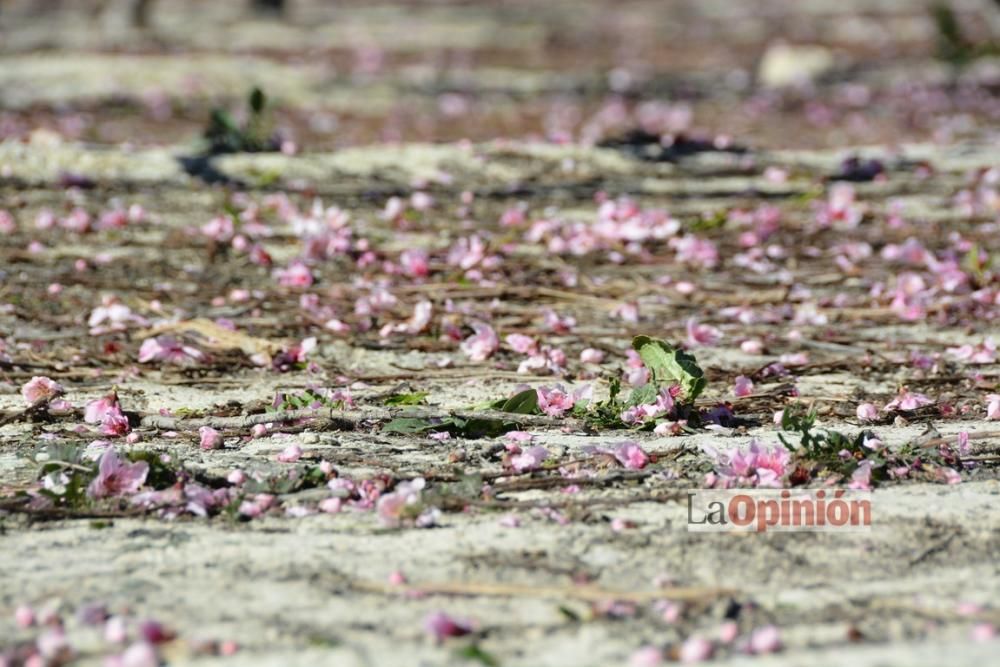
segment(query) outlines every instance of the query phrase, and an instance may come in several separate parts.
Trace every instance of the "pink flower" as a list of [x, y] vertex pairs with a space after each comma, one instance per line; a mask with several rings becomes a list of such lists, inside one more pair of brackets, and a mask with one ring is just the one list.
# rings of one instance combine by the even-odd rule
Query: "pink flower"
[[223, 437], [220, 432], [208, 426], [203, 426], [199, 428], [200, 442], [200, 448], [204, 450], [220, 449], [223, 445]]
[[593, 348], [585, 348], [580, 355], [580, 360], [582, 363], [593, 364], [600, 364], [604, 359], [606, 355], [603, 351]]
[[84, 422], [94, 424], [102, 422], [106, 414], [110, 411], [121, 412], [118, 396], [113, 390], [112, 392], [101, 398], [87, 404], [85, 409]]
[[869, 460], [862, 460], [852, 475], [849, 485], [849, 489], [869, 491], [872, 487], [871, 478], [873, 462]]
[[703, 268], [712, 268], [718, 264], [719, 258], [718, 249], [712, 241], [691, 235], [669, 239], [669, 246], [675, 250], [677, 261]]
[[28, 628], [34, 625], [36, 620], [34, 612], [31, 607], [24, 605], [20, 605], [15, 610], [14, 616], [16, 625], [20, 628]]
[[624, 442], [619, 445], [613, 450], [613, 454], [620, 464], [629, 469], [636, 470], [644, 468], [650, 461], [648, 454], [635, 442]]
[[568, 394], [561, 385], [556, 385], [554, 388], [540, 387], [536, 390], [538, 398], [538, 404], [543, 413], [553, 417], [560, 417], [567, 411], [572, 409], [575, 403], [575, 398], [572, 394]]
[[819, 207], [816, 214], [816, 221], [822, 227], [828, 227], [838, 223], [850, 228], [857, 227], [864, 217], [865, 207], [855, 202], [855, 192], [852, 185], [838, 181], [830, 189], [828, 200]]
[[109, 331], [124, 330], [129, 323], [145, 324], [145, 320], [138, 316], [134, 315], [129, 307], [120, 303], [116, 296], [103, 296], [101, 306], [94, 309], [88, 319], [91, 334], [96, 335]]
[[712, 657], [714, 651], [714, 647], [710, 641], [700, 636], [694, 635], [684, 641], [679, 650], [678, 657], [679, 661], [683, 664], [692, 664], [705, 661]]
[[286, 269], [278, 269], [275, 273], [280, 285], [287, 287], [294, 287], [303, 288], [311, 286], [314, 281], [313, 275], [309, 268], [301, 261], [293, 261]]
[[687, 342], [689, 347], [712, 346], [718, 343], [722, 336], [722, 332], [718, 328], [708, 325], [699, 324], [696, 319], [692, 317], [687, 320], [686, 328], [687, 332]]
[[473, 322], [471, 325], [475, 333], [464, 340], [461, 345], [461, 350], [473, 361], [484, 361], [495, 353], [499, 347], [499, 340], [496, 333], [493, 328], [486, 324], [481, 322]]
[[205, 359], [205, 354], [196, 348], [183, 344], [176, 337], [165, 335], [147, 339], [140, 346], [138, 357], [139, 363], [148, 363], [152, 361], [161, 361], [175, 365], [186, 366], [196, 365]]
[[899, 410], [908, 411], [917, 409], [921, 407], [933, 404], [933, 400], [923, 394], [910, 392], [905, 386], [900, 392], [897, 397], [888, 403], [883, 407], [883, 411], [890, 412], [888, 411]]
[[772, 447], [764, 447], [757, 440], [752, 440], [748, 452], [737, 450], [730, 452], [721, 452], [710, 447], [705, 448], [706, 453], [714, 459], [716, 466], [714, 485], [723, 488], [737, 487], [742, 486], [780, 488], [791, 457], [789, 451], [779, 444]]
[[299, 445], [293, 443], [281, 451], [277, 456], [277, 461], [285, 463], [292, 463], [297, 461], [301, 458], [303, 451]]
[[105, 667], [158, 667], [160, 661], [154, 646], [144, 641], [137, 641], [129, 646], [122, 654], [110, 657], [105, 662]]
[[534, 338], [521, 334], [514, 333], [505, 337], [505, 342], [516, 352], [523, 354], [537, 354], [537, 344]]
[[986, 642], [994, 640], [998, 635], [996, 627], [989, 623], [983, 622], [975, 624], [970, 634], [971, 639], [976, 642]]
[[629, 658], [629, 667], [656, 667], [662, 664], [664, 659], [663, 652], [658, 648], [654, 646], [645, 646], [635, 651]]
[[986, 420], [1000, 420], [1000, 394], [991, 394], [986, 396]]
[[434, 638], [436, 642], [441, 642], [446, 638], [463, 636], [472, 632], [474, 628], [470, 621], [456, 619], [441, 611], [429, 613], [424, 622], [424, 627], [426, 632]]
[[419, 249], [409, 249], [403, 251], [399, 257], [399, 263], [404, 273], [408, 276], [414, 278], [420, 278], [428, 276], [430, 272], [429, 265], [428, 255], [426, 251]]
[[65, 392], [63, 387], [49, 378], [44, 376], [35, 376], [30, 380], [24, 384], [21, 390], [22, 396], [28, 405], [34, 405], [45, 401], [49, 401]]
[[104, 435], [115, 436], [126, 435], [131, 431], [128, 419], [122, 412], [119, 406], [116, 405], [105, 412], [101, 420], [101, 431]]
[[996, 362], [996, 345], [992, 338], [986, 338], [983, 343], [977, 346], [969, 345], [965, 345], [947, 349], [946, 352], [954, 358], [959, 361], [970, 364], [991, 364]]
[[149, 467], [147, 462], [128, 463], [120, 459], [114, 447], [110, 445], [102, 455], [99, 463], [98, 474], [88, 487], [87, 494], [93, 498], [101, 498], [135, 494], [146, 480]]
[[775, 652], [781, 648], [780, 634], [777, 628], [771, 624], [754, 630], [751, 634], [749, 642], [749, 651], [755, 654], [763, 654]]
[[878, 419], [878, 408], [872, 403], [865, 402], [858, 405], [856, 409], [856, 415], [859, 420], [865, 422], [871, 422]]
[[751, 395], [754, 390], [754, 385], [751, 379], [746, 376], [740, 375], [735, 379], [734, 394], [738, 397], [743, 397]]
[[376, 510], [380, 520], [387, 526], [398, 526], [402, 520], [407, 507], [419, 504], [422, 491], [426, 484], [424, 478], [416, 478], [412, 480], [399, 482], [391, 493], [381, 495], [378, 499]]
[[550, 456], [550, 452], [546, 448], [539, 446], [533, 446], [511, 457], [510, 462], [512, 468], [519, 473], [525, 472], [537, 469]]

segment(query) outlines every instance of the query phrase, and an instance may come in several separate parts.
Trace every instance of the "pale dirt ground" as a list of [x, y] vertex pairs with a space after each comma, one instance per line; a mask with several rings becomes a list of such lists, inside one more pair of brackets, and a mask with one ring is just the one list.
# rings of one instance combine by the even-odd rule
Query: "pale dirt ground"
[[[521, 527], [505, 528], [498, 513], [444, 513], [438, 528], [382, 528], [371, 512], [266, 519], [115, 519], [109, 527], [88, 520], [29, 522], [24, 517], [0, 516], [0, 648], [34, 635], [16, 629], [10, 616], [18, 603], [72, 610], [90, 601], [175, 627], [182, 639], [164, 651], [171, 665], [467, 665], [454, 651], [470, 640], [435, 645], [422, 629], [424, 615], [439, 608], [479, 624], [474, 640], [504, 666], [623, 665], [640, 645], [675, 646], [693, 633], [716, 634], [730, 600], [749, 606], [740, 617], [741, 631], [777, 624], [786, 649], [773, 657], [718, 656], [719, 663], [741, 665], [977, 665], [996, 663], [1000, 643], [968, 640], [973, 622], [1000, 623], [1000, 482], [993, 467], [968, 473], [959, 486], [907, 482], [875, 491], [875, 526], [869, 534], [695, 535], [685, 530], [685, 506], [671, 500], [626, 502], [630, 497], [670, 493], [682, 485], [664, 476], [599, 490], [585, 488], [572, 500], [609, 502], [567, 510], [572, 520], [563, 526], [537, 510], [520, 510]], [[173, 230], [202, 223], [219, 210], [222, 195], [186, 175], [174, 158], [188, 151], [208, 101], [241, 97], [249, 81], [266, 86], [290, 115], [295, 110], [338, 116], [346, 143], [365, 143], [373, 133], [368, 124], [404, 108], [426, 116], [420, 127], [403, 126], [406, 145], [332, 149], [339, 138], [299, 155], [222, 156], [215, 164], [254, 194], [307, 184], [328, 202], [372, 221], [387, 196], [422, 182], [450, 207], [464, 188], [489, 201], [488, 215], [519, 199], [535, 207], [592, 212], [595, 189], [628, 194], [682, 217], [770, 197], [788, 201], [813, 190], [847, 153], [932, 160], [937, 172], [931, 182], [899, 169], [885, 182], [857, 186], [860, 197], [882, 208], [889, 199], [939, 233], [954, 214], [949, 199], [973, 170], [997, 163], [988, 120], [978, 118], [948, 147], [929, 143], [926, 131], [885, 143], [885, 128], [898, 129], [872, 110], [872, 128], [830, 131], [812, 150], [811, 138], [762, 122], [751, 165], [738, 156], [708, 154], [678, 164], [640, 164], [611, 150], [478, 140], [468, 146], [425, 144], [417, 140], [453, 139], [448, 120], [437, 115], [436, 93], [457, 87], [480, 104], [479, 125], [495, 122], [507, 132], [468, 132], [470, 121], [455, 122], [458, 134], [479, 139], [510, 133], [510, 116], [529, 103], [606, 83], [606, 43], [549, 61], [546, 49], [553, 24], [584, 38], [609, 4], [545, 3], [485, 9], [474, 4], [408, 10], [407, 21], [390, 9], [345, 2], [338, 10], [303, 2], [292, 25], [233, 20], [237, 10], [217, 2], [193, 24], [180, 7], [163, 1], [153, 37], [186, 52], [169, 58], [149, 47], [151, 35], [119, 28], [114, 9], [81, 32], [79, 3], [52, 20], [0, 28], [0, 102], [16, 121], [44, 116], [61, 105], [81, 104], [92, 121], [77, 143], [37, 134], [31, 143], [0, 142], [0, 207], [17, 204], [26, 220], [42, 207], [63, 202], [62, 171], [82, 173], [98, 183], [91, 197], [100, 203], [115, 195], [146, 205], [157, 224], [105, 248], [127, 263], [90, 284], [69, 285], [81, 312], [34, 321], [0, 313], [0, 334], [19, 340], [86, 336], [82, 315], [99, 294], [127, 282], [138, 290], [151, 289], [141, 268]], [[655, 27], [661, 18], [677, 50], [664, 49], [652, 60], [677, 69], [657, 84], [703, 86], [735, 56], [751, 64], [776, 29], [771, 14], [798, 41], [825, 41], [845, 76], [871, 46], [876, 27], [890, 33], [903, 58], [865, 62], [853, 76], [873, 84], [915, 77], [931, 83], [948, 69], [925, 58], [932, 30], [908, 2], [804, 2], [794, 13], [780, 3], [634, 3], [616, 30], [639, 30], [636, 51], [662, 40]], [[238, 466], [249, 470], [281, 470], [274, 456], [291, 442], [334, 462], [342, 475], [361, 478], [386, 470], [419, 474], [462, 449], [485, 470], [496, 441], [438, 441], [353, 432], [308, 432], [266, 438], [202, 453], [190, 432], [175, 438], [144, 432], [143, 445], [216, 475]], [[409, 386], [430, 392], [429, 402], [452, 409], [509, 395], [524, 378], [467, 362], [455, 351], [374, 350], [321, 334], [320, 366], [361, 375], [423, 369]], [[61, 380], [78, 406], [116, 385], [127, 410], [210, 409], [234, 401], [268, 401], [278, 389], [301, 388], [328, 378], [242, 369], [231, 376], [199, 380], [150, 371], [121, 381], [110, 371]], [[914, 376], [904, 363], [891, 373], [808, 372], [797, 379], [803, 398], [828, 408], [824, 424], [853, 431], [851, 413], [860, 396], [886, 400]], [[667, 624], [646, 600], [631, 617], [592, 616], [589, 602], [574, 597], [574, 576], [628, 595], [654, 596], [660, 576], [682, 586], [730, 589], [728, 595], [691, 603], [677, 623]], [[40, 256], [3, 245], [3, 298], [40, 293], [80, 249], [73, 239], [54, 240]], [[756, 411], [764, 427], [662, 439], [629, 433], [650, 452], [686, 454], [663, 466], [683, 472], [709, 471], [699, 446], [744, 446], [752, 437], [775, 441], [767, 411]], [[978, 341], [991, 331], [989, 321], [971, 327], [899, 326], [879, 319], [846, 332], [857, 338], [940, 352], [945, 346]], [[24, 457], [46, 425], [18, 424], [0, 427], [0, 483], [28, 481], [34, 467]], [[619, 364], [631, 330], [611, 318], [609, 303], [557, 303], [588, 322], [582, 335], [558, 343], [596, 340], [617, 351]], [[370, 591], [400, 569], [414, 585], [439, 583], [509, 584], [513, 591], [498, 595], [404, 595]], [[648, 304], [651, 314], [638, 329], [664, 336], [680, 336], [686, 316], [703, 306], [676, 295]], [[727, 349], [699, 351], [699, 361], [719, 375], [707, 395], [723, 399], [737, 371], [761, 365], [760, 359]], [[182, 108], [163, 125], [111, 112], [113, 99], [164, 94]], [[200, 284], [196, 274], [178, 275], [179, 288], [205, 317], [227, 316], [207, 302], [231, 288], [233, 277]], [[626, 439], [626, 434], [538, 433], [538, 442], [564, 458], [592, 445]], [[349, 76], [355, 48], [376, 43], [402, 62], [377, 78]], [[429, 48], [483, 50], [481, 64], [441, 70], [420, 55]], [[71, 623], [68, 637], [84, 655], [79, 665], [98, 665], [103, 644], [93, 632]], [[241, 645], [234, 658], [190, 654], [192, 639], [233, 639]], [[924, 432], [925, 420], [876, 430], [892, 447]], [[709, 126], [741, 135], [759, 128], [739, 118], [723, 128], [710, 94], [704, 104]], [[0, 411], [19, 409], [21, 378], [0, 378]], [[981, 418], [934, 422], [942, 435], [988, 430]], [[668, 19], [692, 11], [709, 28], [690, 36]], [[561, 502], [568, 496], [552, 490], [509, 493], [509, 499]], [[258, 322], [258, 335], [300, 339], [302, 330]], [[387, 248], [437, 239], [438, 229], [386, 240]], [[354, 390], [359, 399], [393, 389], [399, 381], [371, 382]], [[204, 251], [181, 247], [176, 263], [205, 267]], [[787, 167], [789, 183], [777, 185], [762, 178], [767, 165]], [[857, 355], [850, 349], [813, 351], [814, 360], [842, 360]], [[700, 277], [720, 296], [732, 291], [725, 277]], [[441, 357], [453, 357], [457, 373], [425, 370]], [[316, 490], [285, 498], [287, 505], [316, 503]], [[975, 441], [979, 453], [996, 453], [1000, 438]], [[957, 611], [959, 603], [978, 603], [987, 610], [971, 617]], [[996, 61], [985, 60], [968, 77], [989, 76]], [[615, 517], [636, 523], [620, 533], [611, 529]], [[538, 112], [517, 139], [539, 131]], [[296, 249], [288, 242], [274, 252], [280, 262]], [[703, 41], [727, 44], [719, 50], [690, 48]], [[286, 58], [301, 48], [328, 56]], [[839, 290], [815, 275], [817, 292]], [[866, 640], [849, 641], [850, 627]]]

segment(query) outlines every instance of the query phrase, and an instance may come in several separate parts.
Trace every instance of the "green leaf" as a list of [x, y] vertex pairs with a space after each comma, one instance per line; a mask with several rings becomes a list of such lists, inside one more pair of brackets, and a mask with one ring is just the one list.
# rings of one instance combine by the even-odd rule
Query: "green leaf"
[[434, 424], [429, 419], [409, 417], [398, 417], [388, 422], [382, 427], [382, 431], [388, 433], [411, 434], [422, 433], [440, 426], [440, 424]]
[[255, 87], [251, 92], [249, 98], [249, 105], [253, 113], [259, 115], [264, 109], [266, 102], [266, 97], [263, 91], [259, 87]]
[[538, 395], [536, 389], [527, 389], [517, 394], [503, 402], [499, 409], [504, 412], [529, 415], [541, 414], [538, 404]]
[[496, 657], [485, 651], [476, 644], [472, 644], [465, 647], [455, 650], [455, 656], [465, 659], [478, 662], [487, 667], [499, 667], [500, 663]]
[[427, 396], [429, 395], [428, 392], [411, 392], [413, 393], [394, 394], [389, 396], [384, 399], [383, 404], [387, 406], [394, 406], [417, 405], [424, 403]]
[[675, 348], [664, 341], [646, 336], [637, 336], [632, 340], [632, 345], [652, 375], [654, 382], [658, 385], [677, 382], [683, 388], [685, 399], [689, 402], [693, 402], [708, 384], [703, 371], [698, 365], [694, 355]]

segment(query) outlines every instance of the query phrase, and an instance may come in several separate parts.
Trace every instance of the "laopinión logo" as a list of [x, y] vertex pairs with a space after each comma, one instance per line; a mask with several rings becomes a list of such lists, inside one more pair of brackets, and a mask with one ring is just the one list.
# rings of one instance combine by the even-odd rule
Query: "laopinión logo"
[[840, 489], [799, 489], [793, 490], [732, 489], [728, 490], [702, 490], [688, 494], [688, 530], [702, 532], [830, 531], [843, 532], [870, 531], [872, 520], [872, 494], [868, 492]]

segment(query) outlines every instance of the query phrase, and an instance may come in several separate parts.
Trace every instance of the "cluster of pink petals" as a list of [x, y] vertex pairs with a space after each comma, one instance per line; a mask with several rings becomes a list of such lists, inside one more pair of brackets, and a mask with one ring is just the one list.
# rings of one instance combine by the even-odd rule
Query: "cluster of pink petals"
[[376, 509], [380, 521], [387, 526], [398, 526], [402, 521], [406, 507], [420, 504], [421, 493], [427, 484], [422, 477], [411, 480], [399, 482], [391, 493], [381, 495], [378, 499]]
[[146, 320], [134, 314], [130, 308], [122, 303], [114, 296], [103, 296], [101, 305], [93, 310], [87, 320], [91, 335], [99, 335], [111, 331], [123, 330], [130, 324], [136, 324], [142, 326], [147, 324]]
[[757, 487], [781, 488], [791, 457], [790, 452], [780, 444], [769, 447], [763, 446], [756, 440], [752, 440], [746, 452], [738, 448], [723, 452], [711, 447], [705, 447], [705, 452], [714, 460], [715, 472], [706, 476], [706, 485], [714, 488]]
[[997, 359], [996, 352], [996, 344], [992, 337], [987, 337], [980, 345], [972, 345], [968, 344], [957, 347], [948, 348], [946, 352], [955, 359], [964, 363], [971, 364], [990, 364], [995, 363]]
[[21, 387], [21, 394], [27, 404], [32, 405], [51, 400], [63, 394], [64, 388], [56, 382], [45, 376], [35, 376]]
[[634, 406], [623, 411], [620, 417], [624, 423], [632, 425], [643, 424], [650, 420], [669, 415], [674, 410], [675, 404], [674, 398], [680, 390], [679, 386], [675, 385], [669, 388], [664, 388], [660, 390], [655, 401], [651, 403]]
[[465, 339], [461, 344], [461, 350], [473, 361], [484, 361], [493, 355], [499, 349], [499, 339], [493, 328], [482, 322], [472, 322], [471, 325], [474, 331], [474, 334]]
[[642, 209], [633, 201], [628, 199], [604, 200], [598, 208], [597, 219], [594, 223], [554, 219], [534, 221], [524, 237], [526, 241], [533, 244], [544, 243], [548, 252], [555, 254], [581, 256], [594, 252], [622, 248], [630, 254], [639, 254], [643, 249], [643, 244], [667, 240], [674, 236], [681, 228], [680, 222], [661, 209]]
[[519, 473], [527, 472], [538, 469], [552, 454], [545, 448], [540, 446], [529, 447], [526, 449], [522, 449], [516, 445], [508, 445], [507, 447], [511, 454], [509, 461], [512, 469]]
[[87, 495], [93, 498], [112, 497], [135, 494], [145, 482], [149, 468], [148, 464], [144, 461], [129, 463], [120, 458], [113, 446], [109, 446], [101, 456], [98, 467], [98, 474], [92, 481], [87, 490]]
[[206, 360], [206, 356], [204, 352], [190, 345], [186, 345], [176, 337], [168, 335], [163, 335], [146, 339], [140, 346], [138, 357], [139, 363], [149, 363], [155, 361], [163, 362], [169, 364], [188, 367], [200, 364]]
[[714, 268], [719, 263], [719, 255], [718, 248], [712, 241], [691, 235], [672, 239], [668, 245], [676, 251], [676, 261], [704, 269]]
[[883, 407], [883, 411], [888, 412], [897, 410], [906, 411], [915, 410], [922, 407], [933, 404], [934, 400], [923, 394], [909, 391], [905, 386], [894, 399], [889, 402]]
[[104, 435], [113, 436], [127, 435], [131, 429], [127, 418], [122, 411], [116, 391], [113, 391], [107, 395], [88, 404], [85, 409], [84, 422], [94, 424], [100, 424], [101, 431]]
[[557, 385], [551, 388], [543, 386], [537, 389], [538, 405], [543, 413], [552, 417], [560, 417], [573, 408], [576, 402], [576, 398], [575, 394], [569, 393], [561, 385]]

